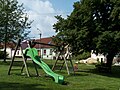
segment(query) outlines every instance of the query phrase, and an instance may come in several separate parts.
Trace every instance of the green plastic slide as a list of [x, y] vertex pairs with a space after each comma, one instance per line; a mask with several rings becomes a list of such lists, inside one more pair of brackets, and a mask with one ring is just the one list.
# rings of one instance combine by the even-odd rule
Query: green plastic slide
[[34, 62], [40, 66], [41, 66], [42, 69], [49, 75], [53, 77], [56, 83], [58, 83], [62, 84], [64, 81], [64, 76], [57, 74], [52, 71], [47, 64], [40, 59], [38, 55], [38, 50], [37, 52], [36, 48], [28, 48], [24, 51], [26, 52], [26, 56], [29, 56]]

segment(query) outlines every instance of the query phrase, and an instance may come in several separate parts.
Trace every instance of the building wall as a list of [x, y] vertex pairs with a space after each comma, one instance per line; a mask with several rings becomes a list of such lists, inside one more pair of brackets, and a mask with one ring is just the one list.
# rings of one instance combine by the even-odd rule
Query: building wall
[[[17, 50], [16, 55], [14, 56], [18, 57], [22, 57], [22, 53], [21, 50]], [[12, 58], [15, 52], [15, 50], [12, 50]], [[24, 50], [23, 49], [23, 51], [24, 51]]]
[[[38, 53], [41, 57], [43, 59], [54, 59], [54, 58], [56, 54], [53, 52], [53, 48], [42, 48], [37, 50], [39, 51], [40, 49], [41, 52], [42, 53]], [[94, 54], [92, 50], [91, 53], [91, 58], [98, 60], [97, 59], [101, 62], [101, 60], [105, 61], [106, 57], [104, 55], [100, 54], [96, 55], [95, 52]], [[8, 58], [12, 58], [14, 54], [15, 50], [10, 49], [12, 48], [7, 48], [6, 50], [9, 55], [8, 54]], [[17, 50], [16, 55], [15, 56], [19, 57], [23, 57], [22, 56], [21, 50]]]
[[53, 59], [55, 55], [54, 51], [53, 53], [53, 48], [42, 48], [41, 51], [41, 58], [46, 59]]
[[12, 49], [10, 48], [6, 48], [6, 52], [8, 53], [8, 58], [11, 58], [12, 56]]
[[100, 54], [96, 55], [93, 51], [92, 49], [91, 54], [91, 58], [98, 60], [97, 59], [101, 62], [101, 61], [105, 62], [106, 58], [103, 54]]
[[[41, 58], [44, 59], [53, 59], [55, 55], [55, 53], [51, 51], [53, 51], [53, 48], [42, 48], [41, 51], [42, 52], [37, 54], [41, 55]], [[10, 49], [12, 48], [7, 48], [7, 50], [6, 50], [9, 55], [8, 58], [12, 58], [15, 52], [15, 50]], [[22, 55], [21, 50], [17, 50], [16, 55], [14, 56], [18, 57], [22, 57]], [[24, 50], [23, 51], [24, 53]], [[39, 50], [38, 49], [38, 51], [39, 51]]]
[[[8, 58], [12, 58], [14, 54], [15, 50], [14, 50], [10, 48], [6, 48], [6, 51], [8, 55], [7, 59]], [[16, 55], [16, 56], [21, 57], [22, 55], [20, 50], [17, 50]], [[4, 49], [1, 49], [1, 51], [4, 51]]]
[[[6, 48], [6, 51], [8, 55], [7, 58], [11, 58], [12, 56], [12, 52], [11, 48]], [[0, 49], [0, 51], [4, 51], [4, 49]]]

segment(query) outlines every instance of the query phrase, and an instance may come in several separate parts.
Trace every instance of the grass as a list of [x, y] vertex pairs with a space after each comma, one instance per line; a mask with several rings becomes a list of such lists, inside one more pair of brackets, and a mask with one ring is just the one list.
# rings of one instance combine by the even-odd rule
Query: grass
[[[10, 61], [7, 61], [7, 63], [0, 61], [0, 90], [120, 90], [120, 83], [119, 85], [120, 79], [120, 67], [114, 66], [112, 69], [112, 73], [106, 74], [108, 73], [100, 73], [96, 70], [94, 65], [89, 65], [81, 64], [77, 65], [79, 66], [79, 69], [74, 76], [72, 73], [71, 75], [67, 75], [65, 68], [60, 72], [59, 70], [54, 71], [57, 73], [65, 76], [65, 80], [67, 83], [67, 85], [63, 85], [57, 84], [49, 77], [46, 77], [46, 75], [41, 68], [38, 68], [39, 74], [41, 75], [40, 77], [36, 77], [35, 74], [36, 74], [35, 71], [34, 66], [31, 61], [28, 61], [27, 63], [30, 73], [32, 77], [28, 77], [25, 75], [21, 75], [20, 71], [22, 63], [23, 62], [15, 62], [12, 68], [11, 75], [7, 75], [9, 67]], [[54, 63], [54, 60], [44, 60], [51, 68]]]

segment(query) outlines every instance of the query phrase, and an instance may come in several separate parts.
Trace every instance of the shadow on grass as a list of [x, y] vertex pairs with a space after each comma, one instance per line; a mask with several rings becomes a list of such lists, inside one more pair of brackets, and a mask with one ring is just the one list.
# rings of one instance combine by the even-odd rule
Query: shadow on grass
[[77, 72], [76, 71], [74, 75], [74, 73], [69, 74], [71, 75], [67, 77], [76, 76], [88, 76], [90, 75], [86, 73], [82, 74]]
[[[99, 72], [94, 66], [94, 69], [92, 65], [92, 68], [89, 69], [87, 66], [83, 66], [86, 67], [80, 70], [76, 72], [78, 73], [75, 73], [75, 76], [87, 76], [88, 74], [86, 73], [91, 73], [100, 75], [105, 76], [117, 78], [120, 78], [120, 66], [113, 66], [112, 68], [112, 72], [111, 73]], [[60, 66], [58, 64], [54, 72], [59, 73], [65, 75], [66, 75], [67, 71], [66, 70], [66, 68], [64, 64], [62, 71], [61, 69], [61, 73], [59, 70]], [[34, 69], [34, 65], [33, 65], [32, 61], [28, 61], [27, 64], [28, 68], [31, 67], [32, 68], [33, 67]], [[15, 62], [13, 66], [14, 68], [14, 66], [18, 66], [22, 67], [22, 63], [20, 62]], [[0, 62], [1, 65], [3, 65], [9, 66], [10, 65], [10, 61], [6, 62], [8, 63]], [[48, 64], [51, 69], [52, 65], [50, 64]], [[81, 72], [86, 72], [83, 74], [81, 74]], [[37, 66], [37, 68], [42, 68], [38, 66]], [[74, 74], [71, 74], [71, 76], [74, 76]]]
[[120, 78], [120, 66], [113, 66], [111, 72], [99, 72], [96, 68], [92, 69], [90, 69], [83, 71], [83, 72], [96, 74], [109, 77]]
[[[18, 66], [18, 67], [22, 67], [23, 63], [24, 64], [22, 60], [17, 60], [19, 61], [14, 60], [13, 65], [13, 67]], [[34, 68], [35, 67], [32, 60], [27, 60], [26, 63], [28, 67]], [[11, 61], [5, 61], [7, 62], [0, 61], [0, 64], [3, 65], [10, 66]], [[36, 64], [37, 69], [38, 68], [42, 68], [40, 66]], [[51, 69], [53, 65], [50, 65], [48, 63], [48, 65]], [[45, 63], [47, 64], [46, 61]]]
[[86, 89], [89, 90], [107, 90], [104, 88], [94, 88], [92, 89]]
[[6, 61], [8, 62], [0, 61], [0, 64], [3, 65], [10, 65], [10, 62]]
[[[51, 90], [50, 88], [44, 88], [46, 86], [42, 84], [21, 84], [21, 83], [8, 83], [8, 82], [0, 82], [0, 90]], [[40, 86], [38, 87], [38, 86]], [[39, 87], [40, 87], [40, 88]]]

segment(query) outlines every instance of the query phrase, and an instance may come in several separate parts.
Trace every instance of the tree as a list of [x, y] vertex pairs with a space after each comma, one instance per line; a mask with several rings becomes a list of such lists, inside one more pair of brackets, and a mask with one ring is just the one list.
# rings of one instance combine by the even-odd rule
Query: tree
[[57, 33], [57, 36], [64, 35], [66, 42], [67, 42], [73, 46], [74, 50], [77, 51], [76, 54], [82, 49], [89, 51], [93, 50], [97, 53], [100, 53], [106, 55], [107, 61], [106, 66], [110, 68], [111, 69], [112, 62], [115, 55], [120, 52], [120, 13], [120, 0], [80, 0], [80, 2], [77, 2], [73, 4], [74, 9], [70, 16], [67, 17], [67, 19], [65, 19], [60, 16], [56, 16], [58, 22], [55, 24], [53, 26]]
[[6, 44], [7, 42], [12, 40], [15, 39], [20, 38], [24, 38], [28, 35], [30, 31], [28, 31], [29, 27], [30, 29], [31, 21], [28, 21], [28, 17], [26, 13], [24, 13], [25, 9], [23, 7], [23, 3], [22, 5], [18, 5], [18, 4], [17, 0], [0, 0], [0, 32], [1, 38], [0, 36], [0, 41], [5, 43], [5, 47], [4, 47], [5, 49], [4, 51], [5, 55], [4, 53], [5, 57], [4, 55], [4, 61], [6, 61]]

